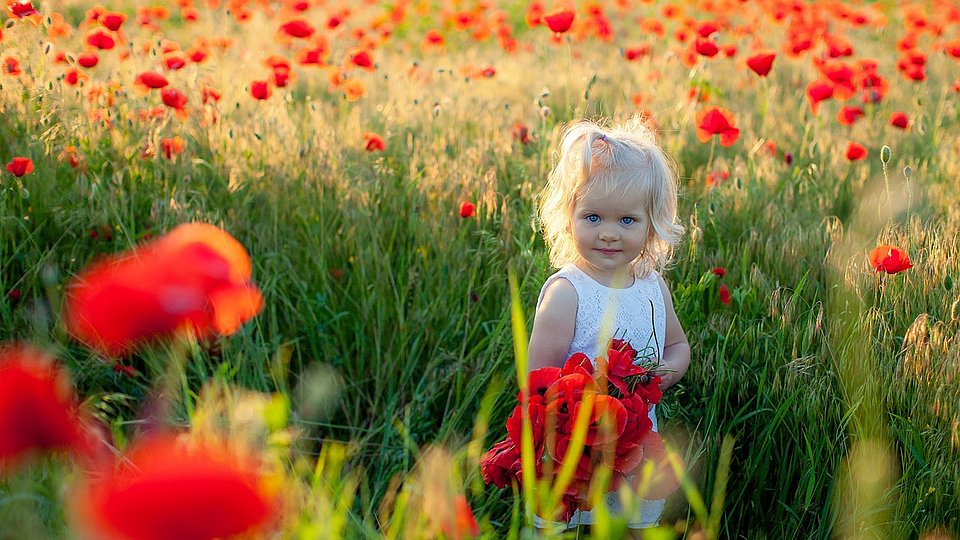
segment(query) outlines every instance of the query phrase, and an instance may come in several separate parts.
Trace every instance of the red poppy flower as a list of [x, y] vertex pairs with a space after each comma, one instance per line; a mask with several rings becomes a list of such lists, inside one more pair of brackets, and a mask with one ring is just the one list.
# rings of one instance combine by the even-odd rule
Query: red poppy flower
[[363, 135], [364, 147], [366, 150], [371, 152], [376, 151], [383, 151], [385, 148], [385, 143], [382, 137], [375, 133], [367, 131]]
[[841, 125], [852, 125], [858, 119], [864, 115], [864, 111], [861, 107], [844, 106], [838, 111], [837, 120]]
[[707, 38], [697, 37], [694, 43], [694, 49], [698, 54], [709, 58], [715, 56], [719, 50], [716, 44], [713, 40]]
[[726, 271], [724, 268], [720, 267], [716, 267], [711, 270], [718, 278], [722, 278], [726, 276]]
[[122, 459], [105, 466], [72, 493], [70, 507], [73, 521], [92, 538], [156, 540], [171, 539], [211, 540], [245, 534], [252, 538], [268, 536], [266, 528], [271, 525], [279, 509], [277, 500], [266, 491], [255, 459], [243, 457], [222, 445], [210, 442], [191, 446], [169, 435], [156, 437], [140, 442]]
[[465, 496], [461, 494], [454, 498], [453, 520], [447, 521], [443, 521], [440, 528], [446, 538], [453, 540], [461, 540], [469, 538], [474, 538], [480, 534], [480, 529], [473, 513]]
[[57, 366], [52, 357], [38, 350], [24, 346], [12, 346], [0, 350], [0, 472], [12, 469], [38, 452], [63, 451], [85, 452], [90, 449], [83, 434], [85, 420], [74, 394], [72, 385], [66, 373]]
[[168, 80], [161, 74], [156, 72], [148, 71], [138, 74], [134, 81], [135, 88], [139, 94], [144, 95], [152, 89], [160, 89], [169, 85]]
[[492, 483], [500, 489], [509, 486], [512, 481], [519, 480], [521, 469], [520, 454], [512, 439], [508, 438], [498, 443], [481, 457], [479, 463], [483, 477], [485, 483]]
[[272, 88], [268, 80], [256, 80], [251, 82], [250, 93], [252, 97], [258, 100], [266, 100], [270, 98], [272, 94]]
[[170, 138], [164, 138], [160, 140], [161, 150], [165, 158], [169, 160], [183, 152], [186, 146], [184, 139], [179, 136], [177, 136]]
[[187, 62], [186, 57], [182, 54], [178, 52], [175, 52], [164, 55], [162, 62], [165, 69], [173, 71], [178, 70], [186, 66]]
[[21, 18], [37, 14], [38, 12], [30, 0], [14, 0], [10, 1], [8, 0], [6, 4], [6, 8], [8, 12], [12, 17]]
[[293, 38], [307, 38], [313, 35], [315, 31], [314, 27], [310, 23], [303, 19], [294, 19], [280, 26], [280, 31]]
[[109, 32], [102, 29], [96, 29], [87, 37], [86, 42], [89, 45], [98, 49], [105, 50], [112, 49], [115, 45], [115, 41]]
[[891, 245], [882, 245], [873, 249], [869, 255], [869, 261], [872, 267], [878, 272], [884, 272], [888, 274], [896, 274], [912, 267], [908, 254], [899, 248]]
[[893, 113], [890, 118], [890, 125], [902, 129], [907, 129], [909, 124], [909, 120], [906, 114], [898, 111]]
[[857, 161], [866, 159], [867, 152], [866, 148], [858, 143], [850, 141], [847, 146], [845, 154], [846, 158], [851, 161]]
[[833, 97], [834, 86], [829, 80], [819, 79], [812, 82], [806, 87], [806, 94], [809, 101], [812, 112], [816, 114], [818, 110], [820, 102]]
[[723, 108], [715, 106], [700, 110], [697, 114], [697, 135], [699, 142], [707, 142], [715, 135], [720, 135], [720, 144], [725, 147], [733, 145], [739, 137], [739, 131], [734, 124], [734, 118], [731, 112]]
[[176, 89], [172, 88], [163, 88], [161, 91], [162, 100], [165, 105], [173, 110], [176, 115], [182, 120], [186, 119], [188, 113], [186, 108], [187, 98], [183, 93]]
[[19, 60], [12, 56], [5, 56], [2, 61], [2, 71], [6, 74], [12, 76], [18, 76], [22, 74], [22, 69], [21, 71]]
[[465, 201], [460, 204], [459, 210], [459, 214], [461, 218], [468, 218], [472, 217], [475, 213], [475, 204], [469, 201]]
[[95, 52], [86, 52], [80, 53], [77, 57], [77, 63], [81, 66], [85, 68], [91, 68], [95, 67], [98, 63], [99, 59]]
[[769, 73], [776, 57], [776, 52], [771, 49], [764, 49], [746, 58], [746, 65], [759, 76], [764, 77]]
[[528, 144], [530, 141], [529, 129], [522, 123], [518, 122], [513, 125], [512, 131], [512, 135], [514, 139], [518, 141], [522, 144]]
[[102, 25], [112, 31], [117, 31], [126, 19], [126, 14], [119, 12], [110, 12], [100, 16], [99, 21]]
[[561, 34], [567, 32], [570, 28], [575, 18], [575, 10], [568, 8], [560, 8], [544, 13], [540, 20], [547, 25], [555, 34]]
[[728, 305], [731, 301], [731, 297], [730, 293], [729, 288], [726, 284], [721, 284], [719, 288], [719, 296], [720, 300], [724, 305]]
[[11, 161], [6, 164], [6, 170], [17, 177], [21, 177], [34, 171], [34, 165], [31, 159], [26, 157], [14, 157]]
[[250, 282], [251, 262], [244, 247], [227, 233], [216, 226], [200, 223], [191, 223], [177, 226], [167, 234], [141, 247], [93, 264], [69, 285], [65, 306], [65, 320], [69, 333], [88, 346], [110, 355], [123, 355], [151, 340], [192, 331], [198, 336], [231, 335], [245, 322], [258, 313], [262, 306], [262, 297], [257, 287]]
[[372, 57], [368, 50], [357, 48], [355, 48], [348, 51], [347, 55], [349, 63], [355, 66], [368, 71], [374, 71], [375, 69]]

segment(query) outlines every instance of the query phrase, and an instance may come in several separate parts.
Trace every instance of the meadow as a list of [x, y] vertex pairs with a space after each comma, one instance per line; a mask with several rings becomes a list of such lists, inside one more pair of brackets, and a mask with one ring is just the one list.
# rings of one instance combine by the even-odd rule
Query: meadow
[[[534, 219], [534, 197], [544, 183], [564, 124], [583, 117], [619, 120], [643, 114], [677, 164], [684, 238], [664, 276], [692, 350], [690, 370], [658, 406], [664, 440], [685, 462], [688, 475], [650, 538], [954, 538], [960, 536], [960, 199], [960, 7], [948, 1], [847, 3], [828, 1], [570, 2], [454, 0], [102, 2], [8, 2], [0, 44], [0, 227], [0, 343], [30, 345], [57, 359], [83, 407], [98, 425], [98, 453], [119, 458], [149, 433], [168, 430], [231, 441], [258, 457], [261, 484], [283, 502], [271, 521], [249, 538], [525, 538], [527, 503], [517, 490], [484, 485], [477, 461], [499, 439], [518, 396], [517, 364], [542, 281], [553, 272]], [[154, 242], [179, 224], [211, 223], [235, 238], [249, 254], [249, 278], [262, 295], [262, 308], [224, 335], [162, 339], [110, 354], [78, 338], [64, 309], [78, 276], [102, 257]], [[81, 505], [86, 466], [66, 452], [41, 453], [22, 463], [0, 443], [0, 538], [95, 538]], [[117, 510], [144, 524], [169, 520], [168, 486]], [[869, 254], [879, 246], [895, 246], [913, 266], [890, 273], [874, 267]], [[560, 7], [574, 10], [573, 26], [557, 33], [542, 18]], [[702, 121], [711, 109], [734, 124], [712, 135]], [[620, 537], [624, 524], [614, 519], [590, 531], [591, 537]], [[2, 438], [29, 430], [10, 418], [0, 420]], [[18, 409], [0, 391], [0, 417]], [[761, 52], [775, 56], [764, 72]], [[207, 517], [199, 506], [187, 520]]]

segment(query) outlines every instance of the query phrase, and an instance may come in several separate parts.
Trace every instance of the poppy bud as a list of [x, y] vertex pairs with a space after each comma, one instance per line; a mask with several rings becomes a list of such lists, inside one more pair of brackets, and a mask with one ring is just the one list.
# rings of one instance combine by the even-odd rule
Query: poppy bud
[[793, 157], [792, 153], [788, 152], [784, 152], [784, 160], [787, 165], [791, 165], [793, 161]]
[[891, 155], [891, 150], [889, 146], [885, 145], [881, 148], [880, 156], [881, 162], [885, 164], [889, 162]]
[[905, 166], [903, 170], [904, 175], [907, 179], [911, 178], [912, 174], [912, 168], [909, 166]]

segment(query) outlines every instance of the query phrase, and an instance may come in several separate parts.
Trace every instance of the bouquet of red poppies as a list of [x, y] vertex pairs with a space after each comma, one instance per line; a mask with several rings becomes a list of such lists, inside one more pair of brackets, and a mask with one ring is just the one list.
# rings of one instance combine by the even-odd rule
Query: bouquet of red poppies
[[[650, 372], [656, 365], [656, 359], [638, 359], [636, 351], [625, 340], [614, 339], [609, 344], [606, 355], [598, 357], [593, 363], [583, 352], [572, 355], [562, 368], [548, 367], [530, 372], [526, 397], [522, 389], [518, 396], [519, 404], [506, 422], [507, 438], [497, 444], [480, 459], [484, 481], [503, 489], [515, 480], [522, 485], [521, 434], [525, 415], [531, 423], [537, 480], [554, 481], [566, 458], [577, 455], [576, 451], [569, 453], [577, 420], [581, 413], [586, 414], [587, 427], [582, 449], [572, 478], [563, 490], [560, 518], [568, 521], [575, 510], [591, 508], [587, 496], [595, 471], [606, 466], [611, 474], [608, 491], [616, 490], [627, 478], [639, 472], [640, 466], [650, 459], [662, 470], [664, 451], [662, 440], [653, 429], [648, 414], [649, 405], [658, 403], [662, 395], [659, 386], [661, 379]], [[642, 495], [646, 498], [658, 498], [674, 490], [677, 483], [669, 481], [653, 487]]]

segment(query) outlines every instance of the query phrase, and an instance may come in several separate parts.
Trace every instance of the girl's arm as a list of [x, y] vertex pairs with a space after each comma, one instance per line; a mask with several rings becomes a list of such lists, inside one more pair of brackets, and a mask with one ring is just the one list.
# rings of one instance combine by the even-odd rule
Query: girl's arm
[[547, 288], [536, 312], [528, 350], [528, 371], [550, 366], [562, 367], [567, 358], [567, 354], [574, 335], [577, 310], [577, 296], [575, 288], [568, 280], [561, 278], [553, 281]]
[[671, 386], [680, 380], [688, 369], [690, 361], [690, 348], [686, 337], [674, 309], [670, 292], [662, 277], [659, 277], [659, 283], [664, 299], [666, 315], [666, 323], [664, 349], [661, 361], [664, 371], [660, 372], [661, 379], [660, 388], [665, 389]]

